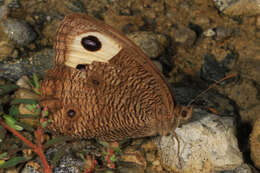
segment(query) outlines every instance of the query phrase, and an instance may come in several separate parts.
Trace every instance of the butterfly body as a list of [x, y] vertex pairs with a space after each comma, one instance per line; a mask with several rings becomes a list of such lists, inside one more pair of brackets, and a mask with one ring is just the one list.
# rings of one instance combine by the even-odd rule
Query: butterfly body
[[108, 141], [113, 141], [122, 140], [128, 138], [134, 138], [157, 135], [158, 134], [165, 135], [178, 125], [178, 115], [182, 109], [182, 107], [174, 105], [173, 97], [162, 74], [156, 68], [145, 54], [135, 45], [108, 25], [82, 14], [74, 14], [66, 17], [60, 27], [57, 38], [55, 64], [54, 68], [48, 71], [44, 80], [41, 84], [42, 89], [41, 104], [49, 109], [51, 122], [49, 129], [58, 134], [67, 135], [79, 138], [95, 138]]

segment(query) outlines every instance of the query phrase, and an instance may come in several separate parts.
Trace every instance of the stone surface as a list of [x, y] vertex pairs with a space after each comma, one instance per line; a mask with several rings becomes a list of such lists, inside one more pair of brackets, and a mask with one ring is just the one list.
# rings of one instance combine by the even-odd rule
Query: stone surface
[[14, 96], [15, 94], [15, 98], [20, 99], [32, 99], [39, 100], [40, 96], [37, 94], [33, 92], [31, 91], [33, 90], [29, 90], [24, 88], [20, 88], [15, 92]]
[[135, 32], [133, 33], [127, 34], [127, 37], [131, 40], [137, 45], [151, 58], [155, 58], [162, 54], [165, 50], [165, 49], [168, 45], [168, 41], [166, 37], [164, 35], [160, 34], [156, 34], [152, 32]]
[[214, 2], [216, 6], [219, 10], [225, 14], [232, 16], [237, 16], [242, 15], [249, 16], [256, 15], [260, 14], [260, 7], [259, 5], [260, 1], [258, 0], [214, 0]]
[[30, 26], [24, 21], [16, 19], [11, 18], [7, 18], [7, 19], [1, 21], [1, 26], [3, 27], [3, 31], [8, 35], [9, 40], [16, 42], [14, 43], [20, 46], [24, 46], [27, 45], [36, 39], [37, 35], [36, 34]]
[[174, 34], [174, 41], [182, 45], [189, 46], [193, 45], [196, 39], [196, 33], [192, 30], [189, 28], [185, 27], [182, 27], [175, 29]]
[[204, 173], [229, 169], [233, 169], [237, 167], [243, 163], [242, 155], [238, 148], [237, 140], [235, 134], [234, 119], [230, 117], [220, 117], [213, 114], [209, 114], [203, 111], [195, 109], [192, 118], [192, 122], [184, 125], [180, 128], [176, 128], [176, 133], [180, 142], [180, 154], [179, 152], [180, 161], [178, 157], [177, 142], [175, 138], [173, 141], [173, 136], [163, 137], [159, 137], [155, 139], [155, 141], [160, 149], [161, 157], [162, 162], [168, 169], [177, 171], [199, 173]]
[[31, 87], [30, 83], [30, 79], [26, 76], [21, 76], [21, 78], [16, 81], [16, 86], [17, 84], [20, 88], [24, 88], [29, 90], [33, 88]]
[[260, 114], [258, 111], [258, 115], [259, 117], [255, 122], [253, 126], [253, 129], [250, 135], [250, 144], [251, 158], [254, 163], [255, 166], [259, 169], [260, 169]]
[[36, 73], [37, 74], [39, 78], [43, 77], [45, 73], [45, 71], [53, 66], [54, 55], [54, 51], [51, 49], [47, 48], [37, 52], [29, 58], [16, 60], [15, 62], [10, 62], [0, 63], [0, 68], [1, 74], [0, 72], [0, 77], [4, 78], [8, 78], [10, 80], [18, 80], [22, 75], [26, 75], [30, 76], [34, 73]]
[[252, 172], [251, 168], [246, 164], [243, 164], [238, 167], [234, 169], [230, 170], [218, 171], [214, 173], [255, 173], [253, 172]]
[[241, 119], [242, 122], [248, 122], [252, 123], [259, 117], [258, 113], [260, 109], [259, 104], [260, 106], [260, 101], [258, 97], [258, 88], [254, 81], [249, 79], [245, 79], [241, 78], [241, 79], [233, 83], [228, 84], [224, 87], [219, 87], [219, 89], [223, 94], [227, 95], [230, 99], [234, 100], [239, 108], [239, 112]]

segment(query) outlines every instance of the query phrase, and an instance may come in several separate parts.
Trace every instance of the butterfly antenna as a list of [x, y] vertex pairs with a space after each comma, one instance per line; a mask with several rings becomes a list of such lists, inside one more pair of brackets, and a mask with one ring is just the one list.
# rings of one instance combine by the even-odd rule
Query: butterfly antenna
[[229, 75], [223, 78], [218, 81], [217, 81], [209, 86], [206, 90], [203, 91], [193, 99], [189, 102], [187, 106], [189, 106], [199, 97], [204, 94], [209, 90], [214, 87], [215, 87], [216, 84], [218, 84], [223, 81], [237, 76], [237, 74], [233, 74]]

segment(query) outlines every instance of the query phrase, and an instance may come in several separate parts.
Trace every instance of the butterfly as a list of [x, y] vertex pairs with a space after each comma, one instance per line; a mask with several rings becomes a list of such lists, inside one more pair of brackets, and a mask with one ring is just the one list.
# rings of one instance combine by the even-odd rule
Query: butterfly
[[41, 106], [48, 108], [51, 123], [48, 128], [56, 134], [88, 139], [94, 138], [99, 140], [112, 141], [117, 141], [129, 138], [136, 138], [159, 135], [166, 135], [173, 132], [181, 120], [184, 120], [190, 117], [192, 113], [192, 107], [179, 106], [174, 103], [174, 98], [163, 75], [146, 55], [131, 41], [110, 26], [96, 19], [90, 17], [85, 14], [72, 14], [65, 17], [58, 30], [55, 48], [56, 54], [54, 67], [48, 70], [44, 79], [41, 84]]

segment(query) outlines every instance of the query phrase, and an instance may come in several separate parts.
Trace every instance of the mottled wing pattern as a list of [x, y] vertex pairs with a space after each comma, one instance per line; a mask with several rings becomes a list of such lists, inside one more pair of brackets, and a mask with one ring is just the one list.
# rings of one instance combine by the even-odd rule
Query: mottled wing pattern
[[[46, 78], [42, 83], [42, 99], [41, 104], [49, 108], [51, 122], [50, 129], [58, 134], [67, 135], [82, 138], [96, 138], [109, 141], [148, 136], [155, 135], [162, 132], [163, 124], [162, 119], [174, 114], [173, 110], [174, 108], [173, 98], [169, 89], [162, 75], [143, 52], [129, 40], [107, 25], [99, 21], [82, 14], [75, 14], [66, 16], [58, 31], [57, 42], [55, 47], [56, 51], [55, 63], [55, 67], [47, 72]], [[89, 33], [101, 34], [103, 40], [110, 40], [112, 45], [108, 41], [108, 47], [112, 46], [117, 51], [110, 51], [106, 54], [107, 48], [106, 46], [104, 52], [91, 54], [88, 51], [80, 50], [79, 53], [74, 53], [82, 46], [76, 41], [80, 35], [85, 35]], [[81, 59], [80, 61], [85, 62], [83, 71], [75, 68], [77, 56]], [[88, 61], [92, 58], [94, 60]], [[69, 64], [68, 61], [73, 62]]]

